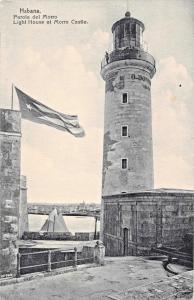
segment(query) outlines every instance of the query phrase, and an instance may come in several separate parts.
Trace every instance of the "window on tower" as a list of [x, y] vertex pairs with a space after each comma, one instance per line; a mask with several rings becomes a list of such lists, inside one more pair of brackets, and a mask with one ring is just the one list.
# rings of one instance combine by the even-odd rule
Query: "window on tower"
[[128, 103], [128, 93], [123, 93], [122, 96], [122, 103], [124, 104]]
[[136, 38], [136, 23], [132, 23], [131, 26], [131, 30], [132, 38]]
[[123, 169], [127, 169], [127, 158], [122, 158], [121, 163], [121, 168]]
[[126, 23], [128, 24], [125, 24], [125, 31], [128, 36], [130, 33], [130, 23]]
[[121, 133], [123, 137], [127, 137], [128, 135], [128, 126], [126, 125], [124, 126], [122, 126], [122, 128]]
[[119, 33], [119, 37], [122, 38], [124, 37], [124, 24], [121, 24], [119, 30], [120, 28]]

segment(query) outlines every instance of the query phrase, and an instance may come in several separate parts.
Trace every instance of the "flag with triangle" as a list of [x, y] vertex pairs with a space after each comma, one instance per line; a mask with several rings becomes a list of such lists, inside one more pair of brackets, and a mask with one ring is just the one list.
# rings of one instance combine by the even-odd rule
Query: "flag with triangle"
[[22, 118], [38, 123], [47, 125], [63, 131], [69, 132], [70, 133], [76, 137], [82, 137], [85, 135], [84, 130], [80, 125], [78, 119], [79, 118], [75, 115], [69, 115], [58, 112], [52, 109], [38, 101], [29, 96], [22, 91], [16, 87], [15, 88], [19, 101], [21, 113]]

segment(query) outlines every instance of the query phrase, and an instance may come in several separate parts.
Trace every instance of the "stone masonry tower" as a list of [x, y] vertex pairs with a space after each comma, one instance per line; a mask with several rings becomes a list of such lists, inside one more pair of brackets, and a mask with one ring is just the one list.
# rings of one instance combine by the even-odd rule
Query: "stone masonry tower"
[[17, 268], [17, 253], [18, 251], [16, 242], [18, 238], [19, 224], [19, 213], [20, 191], [20, 159], [21, 137], [21, 116], [19, 111], [17, 111], [6, 109], [0, 109], [0, 277], [6, 275], [15, 276]]
[[151, 80], [155, 73], [155, 61], [153, 57], [143, 49], [143, 44], [142, 40], [144, 28], [144, 24], [140, 21], [131, 17], [130, 13], [126, 12], [125, 17], [113, 24], [112, 28], [113, 38], [113, 50], [110, 54], [106, 52], [101, 68], [101, 74], [106, 83], [105, 106], [104, 142], [103, 165], [103, 175], [102, 196], [151, 189], [153, 188], [153, 160], [152, 137], [151, 97]]

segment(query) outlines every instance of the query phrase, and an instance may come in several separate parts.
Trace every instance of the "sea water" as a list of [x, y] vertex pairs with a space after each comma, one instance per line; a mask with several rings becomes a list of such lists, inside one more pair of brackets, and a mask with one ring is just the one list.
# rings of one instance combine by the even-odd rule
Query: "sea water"
[[[69, 231], [73, 234], [76, 232], [94, 232], [95, 228], [95, 218], [91, 217], [83, 217], [69, 216], [65, 216], [63, 217]], [[48, 217], [47, 215], [29, 215], [29, 231], [40, 231], [41, 228], [45, 222]], [[98, 220], [97, 225], [97, 231], [101, 230], [100, 229], [100, 223]]]

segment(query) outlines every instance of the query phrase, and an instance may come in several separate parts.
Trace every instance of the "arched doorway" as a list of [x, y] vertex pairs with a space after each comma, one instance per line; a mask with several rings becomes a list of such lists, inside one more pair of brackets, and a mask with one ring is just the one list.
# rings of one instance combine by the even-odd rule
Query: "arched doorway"
[[124, 228], [123, 231], [123, 255], [126, 256], [128, 255], [128, 235], [129, 231], [128, 228]]

